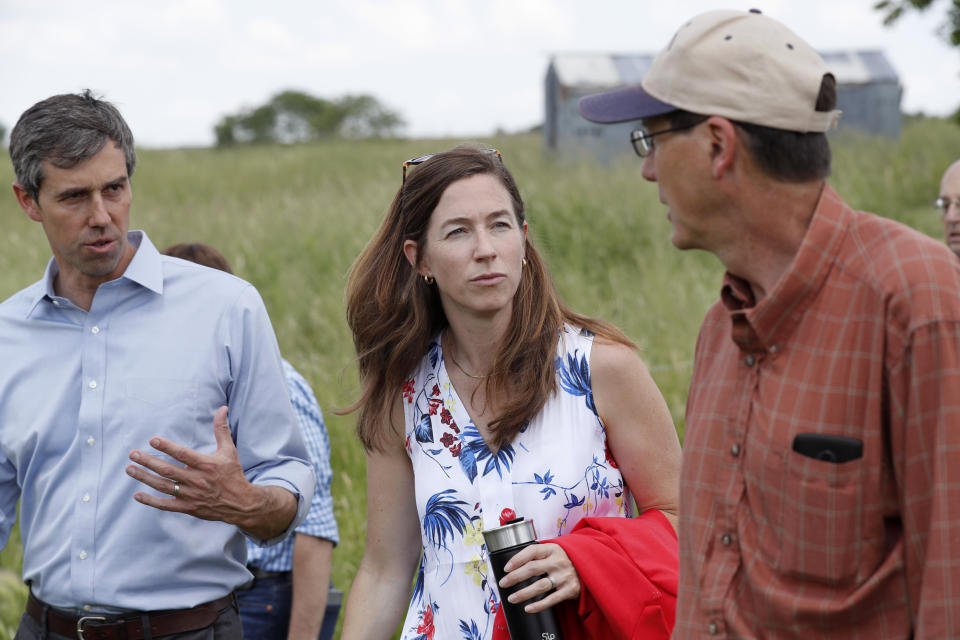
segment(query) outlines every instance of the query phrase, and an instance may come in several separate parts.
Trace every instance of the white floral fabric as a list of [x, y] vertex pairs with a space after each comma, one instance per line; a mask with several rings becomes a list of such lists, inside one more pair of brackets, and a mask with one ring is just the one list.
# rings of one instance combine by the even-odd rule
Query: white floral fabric
[[498, 526], [505, 510], [534, 521], [539, 540], [565, 534], [584, 516], [627, 516], [631, 501], [622, 477], [607, 447], [606, 433], [594, 407], [589, 366], [593, 335], [569, 326], [560, 333], [555, 364], [558, 389], [537, 415], [511, 443], [492, 453], [471, 420], [448, 377], [439, 336], [434, 339], [418, 370], [403, 387], [407, 450], [413, 465], [418, 515], [421, 524], [423, 551], [418, 575], [402, 631], [402, 640], [485, 640], [491, 638], [493, 621], [500, 602], [481, 531]]

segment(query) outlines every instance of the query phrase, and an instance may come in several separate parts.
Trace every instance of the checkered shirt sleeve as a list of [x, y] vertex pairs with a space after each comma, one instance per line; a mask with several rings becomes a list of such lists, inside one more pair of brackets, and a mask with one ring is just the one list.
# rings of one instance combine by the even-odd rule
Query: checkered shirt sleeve
[[317, 480], [312, 503], [305, 520], [296, 528], [296, 532], [330, 540], [336, 545], [339, 541], [337, 524], [334, 516], [331, 492], [332, 472], [330, 461], [330, 445], [321, 410], [307, 381], [288, 363], [284, 360], [284, 368], [290, 392], [291, 403], [302, 429], [308, 452]]
[[[331, 492], [332, 471], [330, 464], [330, 445], [320, 408], [308, 383], [287, 361], [283, 360], [283, 367], [287, 382], [290, 400], [302, 432], [310, 460], [313, 465], [317, 483], [310, 507], [304, 520], [293, 532], [330, 540], [336, 545], [339, 541], [337, 524], [334, 516]], [[269, 547], [261, 547], [251, 542], [247, 543], [247, 564], [268, 571], [291, 571], [295, 534], [278, 543]]]

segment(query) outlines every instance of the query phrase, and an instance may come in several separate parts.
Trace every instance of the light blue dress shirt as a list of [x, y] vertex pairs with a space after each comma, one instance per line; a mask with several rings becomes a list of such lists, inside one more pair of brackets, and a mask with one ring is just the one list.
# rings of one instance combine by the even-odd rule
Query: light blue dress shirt
[[20, 498], [20, 528], [24, 550], [23, 575], [37, 597], [54, 606], [92, 612], [185, 608], [218, 598], [251, 579], [245, 567], [246, 537], [232, 525], [154, 509], [133, 500], [135, 491], [153, 491], [124, 473], [133, 448], [156, 454], [148, 440], [157, 434], [206, 454], [217, 450], [211, 421], [219, 405], [229, 406], [229, 424], [247, 479], [259, 485], [281, 486], [299, 497], [298, 513], [285, 536], [306, 516], [315, 481], [289, 401], [276, 339], [260, 296], [251, 285], [229, 274], [160, 254], [143, 232], [131, 231], [127, 237], [138, 249], [122, 277], [99, 286], [88, 313], [53, 292], [57, 264], [50, 260], [44, 279], [0, 303], [0, 542], [6, 544]]
[[[288, 361], [282, 360], [283, 368], [286, 378], [291, 403], [302, 431], [317, 480], [310, 509], [302, 523], [296, 528], [295, 532], [329, 540], [335, 545], [339, 542], [338, 529], [334, 514], [331, 492], [332, 472], [330, 462], [330, 445], [321, 410], [310, 385]], [[295, 536], [291, 536], [274, 546], [264, 547], [248, 542], [248, 564], [269, 571], [292, 571]]]

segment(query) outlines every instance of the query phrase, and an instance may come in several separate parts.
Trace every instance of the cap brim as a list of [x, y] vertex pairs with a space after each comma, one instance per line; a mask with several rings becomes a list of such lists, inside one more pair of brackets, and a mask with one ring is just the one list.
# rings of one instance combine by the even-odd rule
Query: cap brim
[[625, 122], [657, 116], [676, 110], [674, 106], [664, 103], [651, 96], [639, 84], [585, 96], [578, 102], [578, 108], [581, 115], [589, 121], [606, 124]]

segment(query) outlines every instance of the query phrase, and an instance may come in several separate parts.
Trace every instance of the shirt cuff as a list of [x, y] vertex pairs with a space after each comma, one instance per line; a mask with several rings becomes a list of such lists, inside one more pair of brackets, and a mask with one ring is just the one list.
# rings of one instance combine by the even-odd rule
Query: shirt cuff
[[275, 545], [281, 542], [293, 533], [297, 526], [305, 519], [310, 506], [310, 496], [304, 496], [293, 483], [281, 478], [268, 478], [254, 483], [258, 486], [276, 486], [290, 491], [297, 498], [297, 512], [293, 519], [284, 531], [275, 537], [267, 540], [264, 540], [253, 536], [245, 531], [240, 530], [248, 540], [260, 547], [267, 547]]

